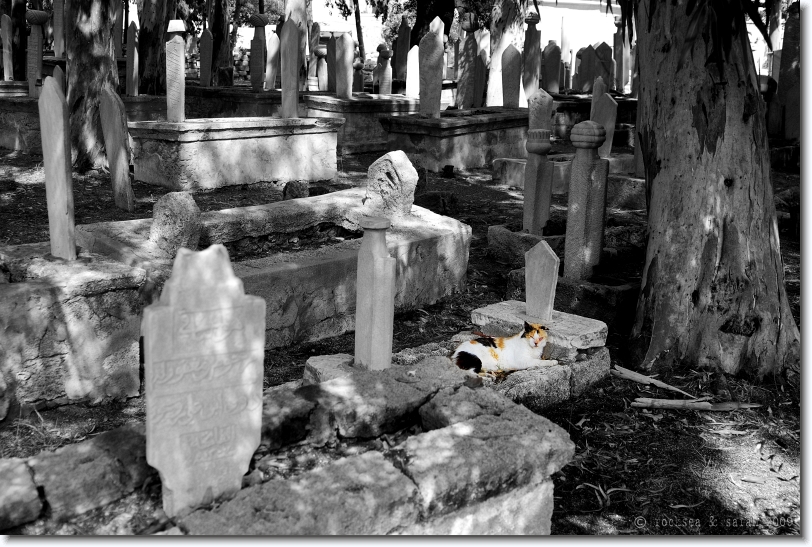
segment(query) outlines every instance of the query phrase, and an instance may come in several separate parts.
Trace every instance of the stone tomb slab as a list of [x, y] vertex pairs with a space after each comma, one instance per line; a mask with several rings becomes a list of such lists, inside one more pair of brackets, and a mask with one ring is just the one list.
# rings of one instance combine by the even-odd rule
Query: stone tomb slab
[[262, 413], [262, 389], [264, 346], [265, 302], [261, 298], [244, 295], [243, 282], [234, 275], [225, 248], [221, 245], [214, 245], [202, 252], [179, 249], [171, 277], [165, 285], [159, 302], [145, 308], [142, 329], [144, 339], [147, 442], [147, 462], [159, 470], [163, 489], [163, 510], [170, 516], [180, 515], [222, 497], [228, 497], [240, 490], [242, 478], [260, 441]]

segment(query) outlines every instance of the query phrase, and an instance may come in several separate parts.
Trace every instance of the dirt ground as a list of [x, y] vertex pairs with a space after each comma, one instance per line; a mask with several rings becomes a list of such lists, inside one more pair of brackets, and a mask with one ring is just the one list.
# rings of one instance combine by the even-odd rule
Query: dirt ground
[[[761, 408], [723, 412], [637, 409], [629, 405], [637, 397], [673, 398], [670, 392], [610, 376], [587, 394], [549, 409], [544, 415], [568, 431], [577, 448], [575, 459], [556, 474], [552, 534], [800, 534], [800, 389], [798, 376], [768, 378], [759, 384], [702, 370], [682, 369], [660, 379], [699, 397], [759, 403]], [[489, 170], [472, 170], [447, 178], [429, 172], [425, 196], [417, 203], [471, 225], [473, 230], [466, 291], [425, 308], [395, 316], [394, 351], [448, 338], [471, 327], [470, 311], [505, 298], [509, 266], [487, 256], [487, 226], [514, 223], [521, 218], [522, 191], [493, 184]], [[75, 405], [8, 417], [0, 426], [0, 457], [26, 457], [87, 438], [123, 424], [145, 421], [142, 398], [99, 406]], [[6, 153], [0, 161], [0, 245], [48, 241], [42, 157]], [[160, 508], [160, 482], [154, 481], [116, 503], [60, 524], [45, 518], [6, 532], [14, 534], [145, 534], [164, 529], [168, 524]], [[75, 217], [77, 224], [150, 217], [153, 202], [167, 190], [137, 183], [133, 187], [137, 205], [134, 214], [114, 208], [108, 174], [93, 171], [74, 175]], [[265, 352], [266, 387], [301, 378], [306, 359], [316, 354], [353, 353], [353, 333], [339, 337]], [[264, 203], [282, 198], [279, 187], [261, 184], [194, 194], [201, 211]], [[796, 322], [800, 325], [800, 240], [787, 215], [782, 213], [779, 224], [788, 295]], [[368, 166], [378, 155], [362, 155], [340, 158], [340, 184], [310, 189], [316, 193], [362, 184]], [[614, 364], [634, 369], [635, 363], [625, 361], [625, 340], [610, 327], [608, 344]], [[645, 233], [645, 211], [609, 211], [608, 222], [636, 223]], [[772, 173], [776, 193], [800, 186], [799, 174]], [[644, 254], [638, 251], [636, 259], [625, 262], [621, 274], [628, 279], [640, 278]], [[567, 202], [555, 195], [552, 220], [560, 222]], [[313, 466], [312, 455], [301, 453], [291, 460]], [[788, 214], [790, 208], [782, 201], [778, 209]]]

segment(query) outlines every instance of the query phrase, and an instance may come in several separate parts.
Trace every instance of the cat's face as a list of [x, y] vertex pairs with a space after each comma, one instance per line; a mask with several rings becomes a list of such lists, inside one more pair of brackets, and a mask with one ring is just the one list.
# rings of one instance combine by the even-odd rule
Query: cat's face
[[543, 325], [524, 322], [524, 332], [523, 336], [531, 347], [542, 349], [544, 347], [547, 341], [548, 334], [546, 329]]

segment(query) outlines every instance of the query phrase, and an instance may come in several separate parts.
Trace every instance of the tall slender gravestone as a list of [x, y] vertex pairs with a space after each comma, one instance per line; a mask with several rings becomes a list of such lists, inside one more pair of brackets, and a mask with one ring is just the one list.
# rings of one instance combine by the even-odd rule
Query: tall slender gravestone
[[609, 89], [614, 85], [614, 78], [612, 48], [604, 42], [595, 45], [595, 54], [597, 59], [595, 76], [601, 76]]
[[123, 7], [122, 0], [113, 0], [113, 3], [115, 15], [115, 20], [112, 32], [112, 37], [113, 41], [115, 58], [119, 59], [123, 57], [122, 48], [123, 24]]
[[282, 92], [280, 111], [280, 118], [298, 118], [298, 107], [299, 83], [298, 79], [299, 69], [298, 56], [299, 34], [299, 27], [295, 21], [289, 20], [283, 24], [281, 35], [281, 58]]
[[380, 82], [379, 87], [379, 94], [388, 95], [392, 93], [392, 76], [391, 57], [391, 53], [388, 49], [381, 51], [381, 66], [379, 74], [379, 78]]
[[211, 75], [213, 60], [213, 36], [210, 30], [207, 28], [202, 31], [199, 46], [200, 78], [200, 87], [211, 87]]
[[542, 240], [525, 253], [525, 275], [526, 315], [545, 321], [551, 321], [557, 283], [560, 260], [546, 241]]
[[240, 490], [243, 476], [261, 439], [263, 366], [265, 329], [265, 301], [261, 297], [244, 295], [243, 282], [234, 275], [225, 246], [216, 243], [200, 253], [181, 247], [175, 259], [171, 276], [165, 284], [159, 301], [144, 309], [141, 332], [144, 340], [147, 462], [159, 470], [163, 494], [163, 511], [171, 517], [185, 514], [197, 507], [234, 494]]
[[438, 16], [429, 25], [429, 30], [420, 41], [419, 48], [419, 94], [420, 100], [419, 111], [422, 116], [434, 118], [440, 118], [443, 72], [443, 38], [444, 24]]
[[13, 81], [12, 40], [12, 22], [10, 17], [6, 14], [2, 14], [0, 17], [0, 40], [2, 40], [4, 81]]
[[327, 44], [327, 79], [328, 85], [327, 90], [331, 92], [336, 92], [336, 64], [337, 38], [333, 32]]
[[363, 64], [360, 60], [354, 62], [353, 67], [353, 92], [363, 92]]
[[394, 60], [394, 78], [404, 80], [407, 78], [407, 69], [408, 57], [410, 50], [410, 39], [411, 29], [408, 24], [407, 15], [402, 15], [396, 41], [397, 45], [396, 54]]
[[355, 329], [355, 365], [368, 370], [382, 370], [390, 367], [392, 350], [396, 268], [396, 259], [389, 256], [386, 241], [386, 231], [390, 226], [390, 220], [384, 217], [366, 217], [359, 222], [364, 231], [362, 243], [358, 253]]
[[265, 27], [269, 22], [264, 14], [253, 14], [248, 21], [254, 26], [254, 35], [251, 41], [250, 72], [250, 79], [253, 92], [263, 92], [265, 76], [265, 68], [266, 40]]
[[457, 93], [455, 103], [458, 109], [463, 109], [472, 108], [474, 103], [474, 82], [475, 60], [477, 56], [477, 42], [473, 32], [467, 32], [463, 45], [462, 51], [459, 64], [459, 74], [457, 84]]
[[45, 129], [41, 133], [46, 189], [51, 255], [68, 260], [76, 260], [76, 250], [73, 195], [72, 185], [69, 114], [65, 96], [54, 79], [49, 77], [45, 81], [38, 103], [40, 127]]
[[266, 42], [266, 49], [267, 53], [266, 57], [264, 75], [264, 82], [263, 86], [265, 90], [270, 90], [275, 89], [280, 64], [279, 59], [281, 45], [279, 37], [272, 29], [267, 35]]
[[551, 148], [551, 122], [553, 103], [552, 97], [540, 88], [528, 101], [529, 113], [529, 126], [526, 147], [528, 154], [525, 172], [523, 221], [523, 230], [528, 233], [541, 236], [549, 218], [549, 213], [551, 201], [554, 167], [552, 162], [548, 161], [547, 156]]
[[502, 106], [509, 108], [518, 108], [520, 101], [520, 91], [522, 72], [521, 68], [522, 64], [521, 54], [515, 46], [509, 44], [504, 50], [502, 54], [502, 68], [501, 72], [503, 97], [502, 100]]
[[595, 78], [598, 76], [600, 62], [592, 45], [589, 45], [581, 51], [579, 51], [580, 63], [577, 68], [578, 78], [578, 91], [586, 93], [592, 92], [592, 86]]
[[483, 106], [485, 99], [485, 93], [488, 75], [488, 65], [490, 58], [490, 32], [485, 29], [479, 31], [478, 44], [478, 53], [474, 61], [474, 100], [473, 107], [476, 108]]
[[172, 122], [183, 122], [185, 118], [185, 45], [182, 36], [175, 35], [170, 41], [166, 42], [166, 65], [167, 121]]
[[55, 58], [65, 58], [65, 45], [64, 22], [64, 0], [53, 0], [53, 49]]
[[599, 263], [603, 244], [606, 202], [606, 188], [609, 166], [608, 160], [598, 158], [597, 150], [605, 139], [605, 129], [594, 121], [584, 121], [574, 126], [571, 133], [571, 143], [577, 148], [572, 164], [570, 173], [567, 220], [566, 230], [564, 276], [569, 278], [583, 280], [590, 278], [594, 267]]
[[602, 77], [598, 76], [594, 81], [592, 88], [592, 93], [590, 109], [590, 119], [594, 119], [596, 106], [601, 97], [606, 93], [607, 87]]
[[25, 16], [26, 20], [31, 26], [30, 32], [28, 37], [27, 52], [27, 77], [30, 97], [37, 97], [38, 91], [36, 87], [36, 83], [42, 80], [43, 30], [42, 26], [46, 23], [49, 18], [49, 14], [47, 12], [35, 10], [28, 10]]
[[544, 72], [543, 83], [546, 91], [550, 93], [560, 93], [561, 67], [561, 50], [552, 39], [544, 49]]
[[[134, 22], [131, 22], [128, 28], [127, 35], [127, 46], [125, 88], [126, 95], [131, 96], [138, 96], [139, 79], [138, 74], [139, 69], [138, 38], [138, 29]], [[203, 85], [202, 80], [203, 65], [201, 63], [201, 85]]]
[[528, 100], [537, 91], [539, 87], [541, 60], [540, 38], [542, 33], [535, 26], [540, 22], [540, 18], [538, 14], [534, 12], [530, 12], [525, 19], [528, 26], [525, 32], [525, 37], [523, 55], [522, 83], [523, 87], [525, 100]]
[[321, 91], [328, 91], [328, 76], [326, 56], [327, 56], [327, 51], [325, 46], [319, 46], [316, 51], [317, 61], [317, 69], [318, 89]]
[[622, 31], [623, 24], [619, 17], [615, 17], [615, 24], [618, 29], [614, 35], [613, 46], [613, 55], [616, 63], [615, 80], [616, 89], [621, 92], [624, 92], [625, 86], [629, 83], [630, 63], [630, 52], [629, 39], [628, 34], [624, 39], [624, 34]]
[[59, 65], [54, 67], [52, 78], [53, 76], [54, 80], [59, 87], [61, 91], [65, 94], [66, 88], [66, 81], [64, 73]]
[[336, 94], [337, 98], [341, 99], [352, 100], [353, 69], [354, 53], [354, 40], [348, 33], [344, 33], [339, 36], [336, 45]]
[[310, 57], [308, 67], [308, 78], [318, 78], [317, 69], [317, 58], [315, 53], [319, 46], [320, 32], [320, 24], [314, 21], [311, 26], [309, 40], [309, 45]]
[[420, 97], [420, 69], [419, 46], [415, 44], [408, 53], [407, 71], [406, 75], [405, 94], [408, 97]]
[[605, 128], [605, 142], [598, 148], [598, 156], [601, 158], [609, 158], [611, 151], [617, 115], [618, 104], [608, 93], [604, 93], [594, 104], [594, 112], [591, 119]]
[[100, 118], [112, 185], [115, 205], [120, 209], [132, 212], [135, 207], [129, 172], [130, 156], [128, 141], [126, 111], [122, 100], [109, 85], [105, 85], [102, 90], [100, 105]]

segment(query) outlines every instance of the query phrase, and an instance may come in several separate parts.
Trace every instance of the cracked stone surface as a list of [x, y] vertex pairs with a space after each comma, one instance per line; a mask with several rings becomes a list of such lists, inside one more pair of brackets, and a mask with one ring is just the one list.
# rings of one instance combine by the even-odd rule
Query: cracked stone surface
[[24, 459], [15, 458], [0, 460], [0, 512], [0, 531], [35, 519], [39, 516], [42, 506], [36, 487], [32, 479], [31, 472]]

